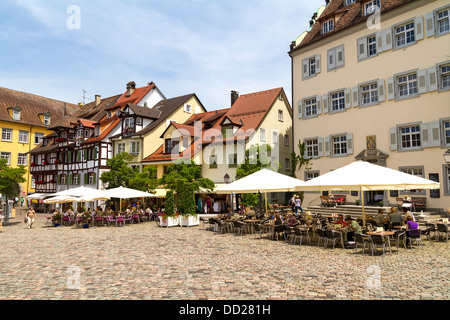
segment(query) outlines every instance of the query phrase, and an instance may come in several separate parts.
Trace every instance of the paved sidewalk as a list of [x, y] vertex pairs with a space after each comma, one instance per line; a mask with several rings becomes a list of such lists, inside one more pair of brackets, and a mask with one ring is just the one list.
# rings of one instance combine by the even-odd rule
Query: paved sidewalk
[[185, 300], [210, 299], [214, 300], [325, 299], [379, 300], [384, 299], [416, 300], [416, 299], [450, 300], [450, 282], [449, 243], [423, 241], [425, 248], [403, 249], [397, 255], [395, 247], [392, 254], [374, 256], [354, 254], [354, 250], [328, 249], [307, 245], [300, 246], [266, 239], [256, 239], [251, 235], [240, 236], [228, 234], [217, 234], [199, 227], [183, 228], [160, 228], [153, 222], [115, 227], [99, 227], [87, 229], [72, 227], [51, 227], [45, 224], [44, 215], [39, 215], [33, 228], [29, 230], [20, 218], [14, 219], [12, 226], [4, 226], [0, 238], [0, 299], [90, 300], [105, 299]]

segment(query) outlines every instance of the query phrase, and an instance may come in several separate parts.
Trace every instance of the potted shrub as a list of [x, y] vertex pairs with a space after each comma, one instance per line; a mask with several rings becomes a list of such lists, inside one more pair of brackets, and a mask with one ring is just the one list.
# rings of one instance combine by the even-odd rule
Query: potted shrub
[[56, 213], [52, 215], [52, 222], [55, 227], [57, 227], [61, 225], [62, 215], [60, 213]]
[[174, 203], [175, 198], [174, 197], [174, 191], [170, 190], [166, 192], [165, 211], [163, 215], [159, 216], [160, 224], [158, 224], [162, 227], [169, 227], [178, 226], [179, 224], [179, 219], [178, 214], [175, 210]]
[[178, 206], [177, 206], [180, 210], [180, 225], [186, 227], [192, 226], [199, 225], [199, 219], [196, 213], [195, 198], [195, 194], [193, 186], [190, 182], [180, 181], [178, 191], [177, 189], [178, 201]]
[[87, 211], [82, 213], [83, 223], [83, 228], [89, 228], [89, 224], [91, 219], [91, 216], [90, 211]]

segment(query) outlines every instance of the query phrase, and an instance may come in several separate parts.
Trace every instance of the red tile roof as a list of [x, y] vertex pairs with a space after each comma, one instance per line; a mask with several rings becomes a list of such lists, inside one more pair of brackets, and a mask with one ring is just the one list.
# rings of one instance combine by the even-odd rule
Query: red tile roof
[[99, 136], [94, 136], [81, 143], [83, 144], [87, 144], [92, 143], [99, 142], [105, 139], [114, 128], [119, 124], [121, 120], [119, 120], [121, 119], [116, 117], [115, 121], [110, 124]]
[[139, 88], [136, 88], [134, 92], [129, 96], [127, 96], [127, 92], [125, 91], [115, 104], [107, 109], [108, 111], [113, 109], [117, 109], [119, 107], [124, 107], [128, 104], [133, 104], [137, 105], [151, 90], [156, 88], [156, 85], [152, 83], [151, 85], [150, 82], [147, 86]]
[[[290, 53], [292, 53], [299, 49], [307, 46], [322, 39], [330, 36], [360, 23], [366, 22], [370, 15], [366, 16], [363, 15], [363, 5], [366, 0], [357, 0], [353, 3], [347, 6], [344, 6], [344, 0], [331, 0], [326, 8], [308, 33], [298, 46], [292, 47]], [[417, 0], [381, 0], [381, 9], [380, 13], [382, 14], [406, 4]], [[335, 17], [335, 26], [333, 30], [324, 34], [320, 31], [322, 30], [321, 24], [324, 22]]]

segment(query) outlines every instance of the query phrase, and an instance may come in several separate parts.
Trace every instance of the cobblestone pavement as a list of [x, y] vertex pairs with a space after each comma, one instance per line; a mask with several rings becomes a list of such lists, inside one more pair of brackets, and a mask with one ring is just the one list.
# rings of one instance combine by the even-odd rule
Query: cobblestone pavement
[[383, 299], [420, 300], [446, 300], [450, 299], [449, 254], [449, 243], [423, 241], [424, 248], [401, 249], [398, 255], [395, 247], [392, 254], [371, 256], [340, 248], [329, 249], [308, 245], [293, 245], [285, 242], [256, 238], [252, 235], [218, 234], [200, 227], [180, 228], [160, 228], [153, 222], [116, 227], [112, 226], [86, 229], [71, 227], [51, 227], [45, 224], [44, 217], [40, 214], [33, 228], [28, 230], [25, 224], [17, 219], [0, 234], [1, 249], [0, 254], [0, 300], [32, 300], [36, 299], [53, 300], [99, 300], [129, 299], [148, 300], [188, 300], [209, 299], [213, 300], [326, 299], [379, 300]]

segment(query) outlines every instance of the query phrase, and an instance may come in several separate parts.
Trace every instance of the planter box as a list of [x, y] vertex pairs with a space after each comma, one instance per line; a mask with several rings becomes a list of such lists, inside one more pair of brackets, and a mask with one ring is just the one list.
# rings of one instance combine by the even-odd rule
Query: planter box
[[199, 217], [197, 216], [188, 216], [186, 217], [180, 216], [180, 225], [184, 227], [195, 226], [199, 225]]
[[179, 226], [180, 222], [179, 221], [179, 217], [173, 218], [175, 217], [168, 217], [165, 219], [164, 220], [162, 216], [159, 217], [160, 221], [160, 226], [163, 227], [170, 227]]

